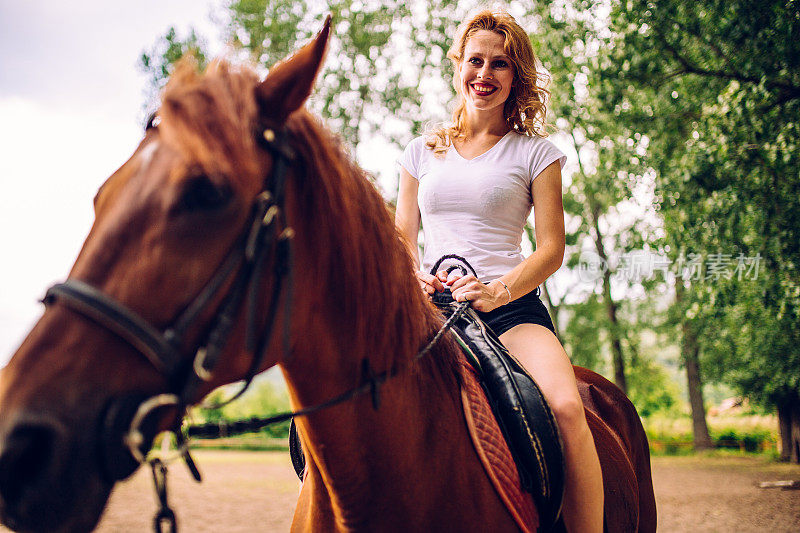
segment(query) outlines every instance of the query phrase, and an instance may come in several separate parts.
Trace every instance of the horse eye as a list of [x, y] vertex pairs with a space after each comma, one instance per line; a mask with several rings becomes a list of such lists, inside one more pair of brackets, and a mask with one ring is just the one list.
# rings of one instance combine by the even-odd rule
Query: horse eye
[[230, 187], [226, 185], [218, 185], [211, 181], [207, 176], [202, 175], [194, 177], [186, 182], [177, 207], [179, 212], [189, 212], [208, 211], [218, 209], [225, 206], [232, 199], [232, 191]]

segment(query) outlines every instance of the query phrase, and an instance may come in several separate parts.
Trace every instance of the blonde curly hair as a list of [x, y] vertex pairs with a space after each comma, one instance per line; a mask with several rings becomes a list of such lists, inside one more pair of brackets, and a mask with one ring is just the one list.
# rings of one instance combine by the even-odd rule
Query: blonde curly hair
[[447, 151], [453, 140], [465, 137], [465, 100], [459, 89], [458, 76], [458, 67], [462, 60], [467, 41], [476, 31], [485, 30], [496, 32], [504, 38], [504, 51], [514, 65], [515, 81], [504, 107], [504, 115], [510, 127], [517, 132], [524, 135], [546, 137], [546, 103], [550, 94], [546, 87], [550, 80], [547, 74], [537, 69], [538, 62], [527, 34], [511, 15], [503, 11], [482, 10], [467, 19], [460, 25], [453, 43], [447, 54], [454, 67], [454, 81], [458, 94], [451, 125], [442, 125], [427, 133], [426, 146], [438, 155]]

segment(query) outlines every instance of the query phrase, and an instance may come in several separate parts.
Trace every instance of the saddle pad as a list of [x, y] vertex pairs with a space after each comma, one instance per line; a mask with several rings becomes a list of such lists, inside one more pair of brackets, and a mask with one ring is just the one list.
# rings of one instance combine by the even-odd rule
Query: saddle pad
[[539, 518], [532, 495], [522, 488], [518, 471], [511, 453], [506, 443], [483, 390], [480, 385], [476, 371], [462, 358], [460, 369], [462, 379], [461, 396], [465, 417], [474, 446], [487, 474], [501, 499], [522, 531], [526, 533], [535, 533], [539, 525]]

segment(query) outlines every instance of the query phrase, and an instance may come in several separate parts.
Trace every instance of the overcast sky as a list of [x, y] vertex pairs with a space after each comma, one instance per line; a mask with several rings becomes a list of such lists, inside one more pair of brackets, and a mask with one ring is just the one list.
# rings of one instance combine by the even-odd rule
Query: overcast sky
[[0, 0], [0, 254], [0, 367], [5, 364], [43, 309], [37, 302], [49, 284], [64, 279], [93, 221], [91, 201], [98, 186], [129, 157], [142, 136], [141, 117], [145, 79], [136, 68], [138, 57], [173, 25], [181, 32], [193, 26], [213, 38], [219, 37], [208, 15], [222, 0], [138, 0], [134, 2], [113, 2], [98, 0]]

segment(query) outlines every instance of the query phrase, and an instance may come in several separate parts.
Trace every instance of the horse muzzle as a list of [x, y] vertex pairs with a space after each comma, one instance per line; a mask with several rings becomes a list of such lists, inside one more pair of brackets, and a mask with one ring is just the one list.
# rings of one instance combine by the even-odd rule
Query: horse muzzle
[[[115, 482], [130, 476], [140, 464], [131, 454], [123, 440], [138, 409], [146, 395], [130, 395], [111, 399], [98, 412], [94, 420], [66, 422], [56, 415], [21, 412], [0, 429], [0, 520], [12, 530], [30, 532], [48, 531], [80, 532], [93, 530]], [[144, 437], [141, 450], [145, 454], [157, 430], [158, 420], [151, 416], [138, 428]]]
[[65, 459], [59, 457], [59, 442], [63, 442], [64, 427], [52, 419], [25, 417], [16, 422], [3, 440], [0, 449], [0, 515], [5, 523], [13, 529], [35, 529], [48, 525], [43, 520], [46, 515], [42, 514], [44, 500], [40, 497], [52, 490], [52, 480], [63, 465], [58, 464]]
[[0, 520], [11, 529], [17, 531], [88, 531], [95, 525], [112, 486], [91, 475], [91, 468], [85, 468], [92, 454], [81, 450], [81, 443], [75, 442], [76, 429], [70, 427], [54, 416], [22, 412], [0, 433]]

